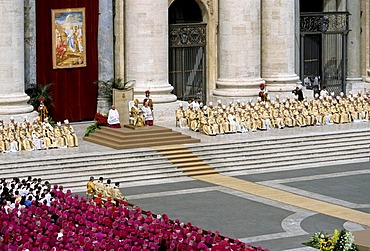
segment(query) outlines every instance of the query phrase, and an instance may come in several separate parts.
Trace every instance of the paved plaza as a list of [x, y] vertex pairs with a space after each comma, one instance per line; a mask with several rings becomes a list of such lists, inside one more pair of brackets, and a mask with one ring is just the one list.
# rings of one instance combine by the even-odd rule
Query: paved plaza
[[[171, 219], [179, 219], [184, 222], [190, 221], [195, 225], [204, 229], [218, 230], [221, 234], [242, 240], [256, 246], [260, 245], [271, 250], [309, 250], [300, 243], [308, 240], [314, 232], [323, 231], [330, 233], [335, 229], [361, 230], [370, 227], [329, 216], [321, 214], [304, 209], [255, 196], [205, 182], [195, 181], [185, 181], [183, 182], [124, 188], [123, 191], [131, 202], [135, 203], [146, 210], [150, 210], [155, 213], [167, 213]], [[264, 170], [254, 171], [247, 175], [236, 177], [242, 180], [258, 183], [332, 204], [354, 209], [366, 213], [370, 213], [370, 198], [369, 194], [370, 162], [364, 162], [351, 164], [282, 171], [268, 171]]]

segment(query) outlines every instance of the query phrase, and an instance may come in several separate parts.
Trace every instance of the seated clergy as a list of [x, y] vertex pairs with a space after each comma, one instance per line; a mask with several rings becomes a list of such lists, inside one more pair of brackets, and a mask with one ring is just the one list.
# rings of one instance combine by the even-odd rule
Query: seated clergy
[[130, 112], [130, 119], [135, 127], [140, 127], [144, 126], [144, 119], [141, 111], [138, 105], [139, 103], [138, 99], [135, 99], [134, 101], [134, 105], [131, 107]]
[[112, 191], [112, 195], [113, 199], [117, 201], [121, 200], [125, 200], [126, 202], [126, 199], [121, 192], [119, 186], [119, 182], [116, 182], [114, 187]]
[[115, 105], [112, 105], [111, 109], [109, 110], [107, 122], [108, 122], [109, 127], [114, 128], [118, 128], [122, 127], [120, 125], [119, 114], [117, 109], [116, 111]]
[[73, 127], [70, 124], [68, 119], [67, 119], [65, 120], [64, 121], [64, 128], [63, 126], [64, 135], [66, 136], [66, 140], [68, 147], [77, 147], [78, 145], [78, 138], [75, 132]]

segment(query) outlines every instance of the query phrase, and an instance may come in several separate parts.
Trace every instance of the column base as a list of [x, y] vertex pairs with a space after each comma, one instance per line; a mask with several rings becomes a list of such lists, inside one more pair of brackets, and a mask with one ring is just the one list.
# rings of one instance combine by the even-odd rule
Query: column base
[[282, 93], [286, 92], [290, 92], [295, 89], [299, 80], [299, 77], [295, 74], [291, 75], [282, 75], [274, 76], [264, 77], [264, 79], [266, 83], [266, 87], [269, 92], [278, 92], [276, 93], [282, 92]]
[[38, 116], [38, 114], [31, 105], [27, 104], [28, 100], [29, 100], [29, 96], [25, 94], [15, 95], [9, 94], [11, 95], [4, 96], [0, 96], [0, 118], [1, 118], [7, 123], [12, 116], [17, 122], [21, 122], [26, 116], [31, 122], [34, 118]]
[[150, 96], [153, 101], [153, 103], [167, 103], [174, 102], [178, 99], [177, 98], [174, 94], [170, 93], [172, 92], [174, 88], [170, 84], [166, 83], [140, 83], [136, 82], [136, 84], [134, 88], [134, 99], [138, 99], [140, 103], [145, 97], [145, 91], [148, 90], [150, 91]]
[[175, 102], [163, 103], [156, 103], [154, 102], [153, 106], [154, 124], [157, 124], [170, 127], [176, 125], [176, 114], [175, 112], [177, 108], [178, 108], [180, 103], [183, 103], [185, 108], [186, 102], [176, 100]]
[[223, 97], [235, 98], [242, 97], [254, 97], [258, 96], [259, 90], [259, 86], [261, 83], [265, 83], [263, 79], [261, 78], [257, 78], [253, 79], [244, 80], [240, 79], [219, 79], [216, 83], [216, 90], [213, 91], [213, 95], [217, 98], [218, 97], [222, 98]]
[[[370, 81], [369, 82], [367, 80], [363, 81], [362, 80], [361, 78], [347, 78], [346, 81], [347, 81], [346, 86], [346, 94], [348, 94], [350, 90], [351, 92], [352, 90], [353, 94], [357, 94], [360, 90], [363, 94], [370, 90]], [[369, 79], [370, 80], [370, 77]]]
[[33, 106], [32, 106], [27, 103], [29, 100], [29, 96], [25, 94], [21, 94], [17, 95], [13, 94], [11, 94], [4, 96], [0, 96], [0, 116], [4, 115], [8, 115], [25, 114], [30, 113], [34, 110]]

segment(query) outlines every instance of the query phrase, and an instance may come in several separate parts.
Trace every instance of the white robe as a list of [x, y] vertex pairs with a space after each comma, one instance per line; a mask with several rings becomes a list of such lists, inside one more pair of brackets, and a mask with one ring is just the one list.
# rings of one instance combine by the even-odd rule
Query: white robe
[[153, 120], [153, 115], [151, 110], [149, 106], [144, 106], [140, 109], [142, 109], [145, 121], [152, 120]]
[[118, 110], [117, 112], [117, 109], [110, 109], [109, 112], [107, 121], [109, 125], [121, 124], [120, 123]]

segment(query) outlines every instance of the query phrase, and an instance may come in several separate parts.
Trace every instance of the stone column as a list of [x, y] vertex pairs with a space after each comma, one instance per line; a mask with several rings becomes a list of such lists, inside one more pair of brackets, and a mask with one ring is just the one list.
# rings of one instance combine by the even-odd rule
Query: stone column
[[347, 68], [347, 91], [351, 90], [355, 92], [359, 91], [364, 89], [362, 80], [361, 71], [361, 38], [360, 40], [361, 34], [361, 21], [360, 17], [361, 7], [360, 1], [347, 0], [347, 9], [350, 14], [349, 19], [349, 27], [350, 31], [348, 34], [347, 59], [348, 57]]
[[299, 78], [295, 72], [295, 2], [291, 0], [264, 0], [262, 3], [262, 76], [266, 83], [267, 90], [271, 93], [277, 94], [283, 92], [291, 94], [291, 91], [295, 88]]
[[361, 18], [362, 34], [362, 45], [361, 54], [363, 55], [362, 60], [361, 62], [363, 67], [362, 66], [363, 71], [362, 76], [363, 74], [363, 80], [367, 81], [367, 85], [366, 89], [370, 91], [370, 59], [370, 4], [368, 0], [362, 0], [361, 3], [361, 8], [362, 14]]
[[115, 76], [124, 79], [124, 58], [125, 54], [124, 49], [125, 44], [124, 27], [125, 20], [123, 19], [125, 18], [124, 9], [125, 1], [114, 1], [115, 3], [114, 29], [114, 39], [115, 43], [114, 46], [115, 54], [114, 52], [115, 60]]
[[[113, 20], [113, 10], [112, 1], [99, 1], [99, 10], [98, 39], [98, 76], [99, 80], [106, 81], [114, 77], [114, 50], [113, 27], [114, 29]], [[111, 102], [106, 98], [98, 97], [97, 106], [97, 112], [104, 114], [108, 113], [111, 106]]]
[[24, 39], [25, 47], [25, 90], [32, 84], [37, 84], [36, 55], [36, 0], [25, 0], [24, 3], [25, 15], [24, 20], [25, 18], [25, 35]]
[[216, 83], [216, 88], [213, 92], [214, 96], [223, 97], [249, 97], [258, 95], [259, 88], [259, 84], [264, 83], [261, 77], [260, 71], [261, 67], [261, 55], [260, 57], [261, 47], [260, 45], [261, 41], [260, 36], [261, 30], [260, 7], [260, 0], [251, 0], [247, 1], [241, 0], [221, 0], [219, 3], [219, 24], [218, 37], [219, 41], [218, 50], [219, 53], [218, 58], [219, 71], [218, 72], [218, 79]]
[[11, 115], [17, 120], [21, 120], [24, 116], [33, 117], [37, 114], [33, 112], [33, 107], [27, 103], [29, 97], [25, 94], [24, 73], [24, 0], [15, 0], [13, 1], [0, 1], [0, 86], [1, 90], [0, 95], [0, 116], [7, 124], [7, 120]]
[[136, 80], [134, 91], [135, 98], [141, 100], [145, 97], [144, 91], [149, 89], [154, 103], [164, 103], [176, 101], [177, 97], [170, 93], [173, 89], [168, 80], [168, 0], [125, 0], [125, 81]]

